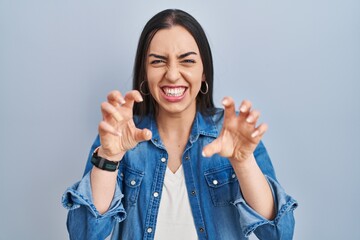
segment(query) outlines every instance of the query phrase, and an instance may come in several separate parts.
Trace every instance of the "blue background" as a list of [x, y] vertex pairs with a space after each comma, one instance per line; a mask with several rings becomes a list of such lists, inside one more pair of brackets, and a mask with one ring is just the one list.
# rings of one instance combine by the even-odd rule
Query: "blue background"
[[213, 52], [215, 67], [215, 102], [219, 106], [223, 96], [232, 96], [238, 104], [245, 98], [251, 100], [262, 113], [261, 120], [270, 124], [264, 140], [277, 172], [278, 178], [287, 191], [299, 201], [299, 208], [295, 211], [296, 221], [295, 239], [360, 239], [360, 195], [359, 191], [360, 177], [359, 139], [360, 129], [360, 1], [353, 0], [251, 1], [122, 1], [66, 1], [36, 0], [30, 1], [0, 0], [0, 146], [1, 150], [0, 169], [0, 239], [68, 239], [65, 224], [67, 211], [60, 204], [61, 195], [66, 188], [81, 178], [89, 148], [97, 133], [97, 125], [101, 118], [100, 105], [110, 90], [118, 89], [124, 92], [131, 88], [132, 68], [138, 37], [146, 21], [159, 11], [168, 8], [179, 8], [187, 11], [197, 18], [207, 33]]

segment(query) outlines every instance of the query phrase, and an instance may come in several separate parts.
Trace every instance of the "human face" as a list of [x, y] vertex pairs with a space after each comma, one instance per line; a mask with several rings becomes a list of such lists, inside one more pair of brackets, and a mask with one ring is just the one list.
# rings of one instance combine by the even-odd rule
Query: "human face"
[[158, 105], [159, 115], [164, 114], [192, 114], [194, 115], [196, 111], [196, 98], [201, 87], [201, 83], [204, 79], [203, 66], [199, 50], [195, 40], [189, 32], [184, 28], [180, 26], [175, 26], [168, 29], [163, 29], [158, 31], [154, 36], [150, 44], [147, 56], [147, 63], [146, 67], [148, 84], [150, 92]]

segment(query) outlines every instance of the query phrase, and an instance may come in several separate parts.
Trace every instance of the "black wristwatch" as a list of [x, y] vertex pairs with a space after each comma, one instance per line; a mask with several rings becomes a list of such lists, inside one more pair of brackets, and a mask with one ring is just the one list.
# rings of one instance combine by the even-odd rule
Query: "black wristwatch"
[[116, 162], [117, 161], [111, 161], [101, 157], [97, 155], [98, 149], [96, 149], [93, 154], [92, 156], [91, 163], [96, 167], [100, 169], [112, 172], [116, 171], [119, 167], [119, 165], [120, 161]]

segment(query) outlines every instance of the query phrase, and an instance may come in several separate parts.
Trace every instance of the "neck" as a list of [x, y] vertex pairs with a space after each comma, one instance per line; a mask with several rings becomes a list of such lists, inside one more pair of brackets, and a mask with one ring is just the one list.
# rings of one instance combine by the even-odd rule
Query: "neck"
[[191, 129], [195, 116], [196, 112], [195, 110], [192, 114], [186, 113], [188, 114], [163, 114], [162, 115], [161, 110], [156, 118], [159, 131], [161, 137], [168, 139], [177, 138], [181, 137], [179, 138], [185, 139], [187, 140], [190, 134]]

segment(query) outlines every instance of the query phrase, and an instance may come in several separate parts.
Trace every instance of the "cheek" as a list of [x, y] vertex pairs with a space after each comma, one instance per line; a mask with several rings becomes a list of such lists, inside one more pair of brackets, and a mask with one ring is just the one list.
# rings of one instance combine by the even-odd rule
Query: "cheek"
[[162, 73], [160, 71], [152, 70], [147, 72], [147, 78], [149, 89], [152, 94], [152, 95], [156, 94], [156, 89], [158, 84], [161, 80], [162, 76]]
[[188, 74], [191, 74], [194, 79], [198, 79], [202, 80], [202, 78], [204, 70], [202, 65], [197, 65], [197, 66], [193, 68], [190, 70], [189, 71], [190, 73]]
[[203, 73], [202, 69], [193, 69], [188, 71], [183, 71], [183, 76], [190, 81], [191, 81], [192, 85], [195, 86], [199, 85], [199, 88], [203, 79]]
[[160, 68], [157, 69], [155, 68], [151, 69], [150, 68], [147, 72], [147, 80], [150, 82], [159, 82], [162, 78], [164, 74], [164, 71]]

